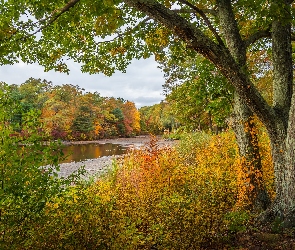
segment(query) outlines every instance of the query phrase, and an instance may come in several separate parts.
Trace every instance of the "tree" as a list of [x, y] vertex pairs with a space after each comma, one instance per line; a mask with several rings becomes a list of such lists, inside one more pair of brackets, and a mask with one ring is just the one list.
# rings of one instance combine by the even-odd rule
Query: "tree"
[[221, 128], [226, 126], [226, 118], [229, 117], [232, 110], [233, 96], [233, 92], [231, 86], [228, 85], [224, 77], [217, 72], [213, 64], [203, 59], [193, 61], [189, 58], [183, 63], [178, 62], [171, 71], [170, 64], [175, 63], [174, 59], [172, 63], [168, 59], [168, 64], [162, 65], [165, 71], [166, 81], [165, 85], [163, 86], [166, 94], [166, 98], [171, 104], [176, 117], [181, 123], [183, 125], [190, 130], [201, 129], [209, 129], [213, 132], [213, 124], [216, 129]]
[[141, 125], [141, 129], [143, 132], [147, 132], [153, 134], [160, 134], [163, 130], [164, 129], [163, 124], [161, 120], [162, 112], [162, 108], [161, 104], [155, 104], [151, 106], [146, 106], [142, 107], [139, 109], [140, 115]]
[[162, 101], [161, 103], [152, 105], [153, 106], [146, 106], [142, 107], [139, 109], [140, 117], [140, 126], [142, 131], [157, 135], [158, 134], [162, 134], [166, 128], [170, 130], [177, 128], [178, 125], [176, 120], [174, 116], [171, 111], [171, 105], [167, 102]]
[[118, 108], [113, 109], [111, 113], [114, 115], [115, 119], [116, 120], [114, 120], [117, 132], [120, 135], [124, 135], [125, 133], [126, 127], [125, 129], [124, 120], [124, 115], [121, 109], [117, 107]]
[[7, 107], [6, 109], [7, 113], [11, 114], [10, 120], [11, 126], [12, 126], [14, 131], [21, 132], [22, 126], [22, 121], [23, 115], [22, 113], [23, 105], [21, 105], [22, 96], [17, 85], [9, 85], [4, 82], [0, 83], [0, 91], [6, 94], [9, 93], [10, 99], [12, 101], [13, 105], [12, 106], [9, 102], [5, 103], [4, 101], [3, 107], [5, 104]]
[[26, 106], [37, 109], [42, 109], [43, 106], [47, 99], [47, 96], [44, 94], [47, 92], [52, 88], [52, 82], [49, 82], [44, 79], [44, 80], [39, 79], [35, 79], [31, 77], [19, 86], [19, 92], [21, 93], [22, 97], [22, 102], [24, 106]]
[[73, 131], [85, 134], [87, 134], [92, 131], [94, 130], [93, 118], [91, 116], [91, 109], [87, 106], [80, 106], [78, 111], [73, 121], [72, 125], [72, 129]]
[[124, 123], [126, 131], [126, 135], [128, 136], [131, 136], [137, 134], [140, 130], [140, 117], [139, 112], [136, 107], [134, 103], [129, 101], [127, 101], [123, 104], [122, 109], [122, 110], [124, 118]]
[[77, 107], [77, 102], [78, 96], [82, 94], [77, 90], [77, 87], [70, 85], [63, 85], [61, 86], [54, 86], [50, 91], [46, 92], [47, 99], [43, 106], [42, 111], [42, 121], [44, 124], [44, 129], [46, 130], [47, 134], [51, 136], [56, 139], [58, 138], [63, 139], [67, 139], [69, 133], [70, 134], [72, 125]]
[[9, 107], [10, 111], [13, 115], [11, 119], [12, 124], [14, 125], [14, 129], [20, 132], [22, 128], [23, 115], [29, 111], [33, 111], [41, 110], [43, 106], [47, 99], [46, 92], [51, 88], [51, 82], [47, 82], [46, 80], [41, 81], [41, 79], [30, 78], [19, 86], [14, 84], [10, 85], [5, 83], [1, 83], [0, 89], [3, 91], [7, 91], [9, 88], [11, 98], [16, 105], [16, 103], [19, 105], [14, 106], [14, 108]]
[[[25, 0], [16, 6], [13, 1], [7, 0], [0, 5], [1, 16], [0, 49], [2, 55], [0, 59], [2, 64], [15, 62], [19, 59], [29, 63], [37, 61], [47, 70], [54, 69], [63, 72], [68, 72], [64, 59], [68, 57], [82, 64], [82, 70], [92, 73], [100, 72], [110, 75], [117, 69], [124, 71], [132, 58], [145, 58], [154, 54], [156, 60], [161, 60], [167, 50], [182, 47], [200, 54], [212, 62], [235, 88], [236, 114], [243, 120], [255, 113], [265, 126], [271, 141], [276, 187], [276, 198], [266, 215], [277, 216], [284, 220], [285, 225], [295, 225], [295, 149], [295, 94], [293, 90], [292, 40], [293, 11], [294, 5], [292, 0], [258, 0], [254, 2], [249, 0], [234, 1], [226, 0], [206, 1], [182, 0], [176, 1], [158, 0], [124, 0], [86, 1], [71, 0], [64, 5], [59, 1], [40, 2]], [[265, 100], [253, 83], [247, 57], [247, 51], [259, 49], [260, 44], [264, 50], [271, 49], [273, 74], [273, 98], [272, 105]], [[246, 142], [241, 138], [241, 145]]]

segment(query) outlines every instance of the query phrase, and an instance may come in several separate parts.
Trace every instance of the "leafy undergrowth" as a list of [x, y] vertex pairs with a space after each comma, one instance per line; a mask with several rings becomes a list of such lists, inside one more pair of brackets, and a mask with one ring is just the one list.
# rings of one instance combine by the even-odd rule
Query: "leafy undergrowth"
[[[243, 208], [243, 204], [248, 201], [244, 186], [249, 186], [246, 178], [241, 178], [241, 168], [233, 133], [227, 132], [220, 135], [210, 136], [202, 134], [187, 137], [176, 149], [170, 148], [159, 148], [153, 139], [141, 150], [133, 150], [120, 161], [115, 163], [112, 171], [94, 183], [86, 185], [81, 184], [69, 187], [61, 194], [47, 201], [42, 214], [21, 229], [26, 231], [25, 238], [21, 232], [5, 249], [186, 249], [291, 249], [293, 234], [281, 234], [269, 232], [264, 229], [254, 227], [251, 223], [253, 216]], [[262, 141], [264, 170], [263, 176], [269, 193], [273, 194], [271, 178], [272, 172], [267, 141]], [[280, 243], [282, 247], [287, 240], [286, 248], [276, 248]]]

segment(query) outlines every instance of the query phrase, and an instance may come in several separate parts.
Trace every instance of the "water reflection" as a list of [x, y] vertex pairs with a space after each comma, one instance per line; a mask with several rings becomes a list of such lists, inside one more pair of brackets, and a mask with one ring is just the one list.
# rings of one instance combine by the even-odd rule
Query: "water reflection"
[[120, 155], [125, 153], [128, 148], [127, 146], [123, 146], [118, 144], [105, 143], [107, 144], [98, 144], [90, 143], [92, 144], [87, 144], [67, 145], [63, 150], [64, 154], [67, 156], [65, 160], [61, 163], [66, 163], [76, 161], [74, 162], [82, 161], [87, 159], [91, 159], [98, 158], [103, 156]]

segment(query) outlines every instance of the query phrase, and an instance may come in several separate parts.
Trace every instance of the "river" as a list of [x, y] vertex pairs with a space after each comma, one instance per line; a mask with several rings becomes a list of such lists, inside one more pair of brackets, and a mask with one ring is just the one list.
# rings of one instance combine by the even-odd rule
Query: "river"
[[124, 145], [108, 143], [103, 144], [95, 143], [89, 143], [87, 144], [81, 144], [65, 145], [63, 151], [66, 157], [61, 163], [78, 162], [83, 161], [89, 159], [94, 159], [99, 158], [104, 156], [121, 155], [127, 152], [128, 146]]

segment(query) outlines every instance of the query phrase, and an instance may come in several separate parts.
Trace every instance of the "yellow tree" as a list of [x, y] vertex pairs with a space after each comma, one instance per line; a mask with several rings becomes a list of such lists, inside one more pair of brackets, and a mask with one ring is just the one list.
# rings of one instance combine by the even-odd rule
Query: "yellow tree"
[[126, 134], [127, 136], [136, 135], [139, 131], [140, 133], [140, 117], [139, 112], [136, 107], [134, 103], [129, 101], [127, 101], [122, 105], [122, 109], [124, 117], [124, 122], [126, 130]]

